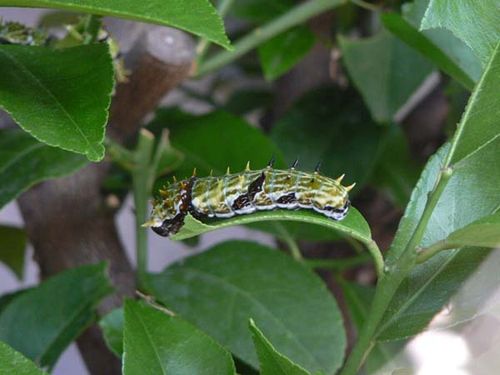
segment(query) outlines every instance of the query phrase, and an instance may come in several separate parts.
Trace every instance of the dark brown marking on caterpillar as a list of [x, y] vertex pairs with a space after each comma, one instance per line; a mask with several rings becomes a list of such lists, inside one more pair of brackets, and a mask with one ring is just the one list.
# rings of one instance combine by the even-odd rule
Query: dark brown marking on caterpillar
[[278, 204], [289, 204], [296, 203], [297, 201], [295, 194], [294, 192], [287, 194], [280, 197], [277, 201]]

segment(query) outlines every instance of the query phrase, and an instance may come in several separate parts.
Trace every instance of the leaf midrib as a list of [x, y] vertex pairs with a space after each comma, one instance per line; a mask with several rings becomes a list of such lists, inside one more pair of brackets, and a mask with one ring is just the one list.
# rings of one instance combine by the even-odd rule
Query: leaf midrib
[[142, 327], [147, 339], [147, 341], [155, 355], [158, 361], [159, 366], [162, 370], [162, 374], [166, 375], [167, 373], [165, 367], [164, 367], [159, 354], [148, 329], [144, 323], [140, 315], [136, 313], [136, 312], [133, 308], [129, 311], [135, 316], [137, 323], [138, 321], [141, 327]]

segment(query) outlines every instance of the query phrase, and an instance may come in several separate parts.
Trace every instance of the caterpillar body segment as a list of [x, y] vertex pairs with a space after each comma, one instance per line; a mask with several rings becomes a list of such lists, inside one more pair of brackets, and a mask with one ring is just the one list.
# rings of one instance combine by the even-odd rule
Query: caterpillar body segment
[[271, 165], [261, 170], [250, 170], [249, 166], [242, 172], [233, 174], [229, 172], [222, 176], [192, 177], [188, 179], [173, 183], [160, 190], [160, 199], [155, 200], [150, 221], [144, 225], [149, 226], [157, 233], [164, 236], [168, 236], [180, 230], [188, 213], [200, 220], [208, 218], [228, 218], [238, 215], [250, 214], [257, 211], [278, 209], [311, 209], [334, 220], [342, 220], [346, 215], [350, 205], [348, 194], [353, 185], [346, 187], [341, 185], [342, 176], [336, 180], [319, 174], [317, 170], [312, 173], [295, 170], [295, 163], [289, 170], [274, 169]]

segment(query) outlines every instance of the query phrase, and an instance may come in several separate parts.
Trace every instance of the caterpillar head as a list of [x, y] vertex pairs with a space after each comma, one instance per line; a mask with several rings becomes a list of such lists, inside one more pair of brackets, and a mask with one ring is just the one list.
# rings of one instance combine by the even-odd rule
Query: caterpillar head
[[187, 213], [187, 208], [189, 203], [188, 194], [183, 184], [184, 182], [179, 183], [181, 184], [171, 184], [168, 188], [160, 190], [161, 199], [156, 199], [153, 203], [153, 207], [149, 221], [143, 224], [144, 227], [151, 227], [153, 231], [160, 235], [165, 236], [176, 233], [181, 228]]

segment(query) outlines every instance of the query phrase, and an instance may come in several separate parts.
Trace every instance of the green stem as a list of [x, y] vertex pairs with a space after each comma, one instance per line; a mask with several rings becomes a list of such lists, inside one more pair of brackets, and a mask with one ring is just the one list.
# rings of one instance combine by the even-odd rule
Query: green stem
[[383, 275], [384, 269], [384, 259], [380, 250], [377, 245], [375, 241], [371, 240], [369, 241], [364, 242], [374, 261], [377, 274], [379, 278]]
[[136, 241], [136, 247], [137, 269], [139, 284], [147, 271], [148, 255], [147, 239], [148, 238], [146, 229], [141, 226], [147, 220], [147, 207], [150, 190], [148, 182], [150, 171], [148, 167], [154, 147], [154, 138], [152, 134], [144, 130], [139, 133], [138, 145], [134, 154], [135, 164], [132, 172], [133, 194], [135, 209]]
[[447, 250], [455, 248], [461, 246], [459, 245], [455, 245], [451, 243], [450, 243], [445, 239], [440, 241], [439, 241], [430, 246], [426, 248], [423, 248], [418, 251], [417, 259], [417, 263], [422, 263], [426, 261], [438, 253], [444, 250]]
[[83, 43], [86, 44], [95, 43], [98, 38], [99, 31], [102, 25], [101, 18], [103, 17], [95, 15], [89, 14], [85, 16], [84, 27], [84, 34], [83, 32], [84, 38]]
[[133, 170], [135, 162], [134, 159], [134, 153], [108, 137], [106, 137], [104, 142], [106, 149], [106, 157], [109, 157], [112, 161], [116, 163], [126, 170], [130, 172]]
[[344, 240], [349, 243], [349, 244], [354, 250], [357, 254], [359, 254], [363, 253], [364, 250], [362, 245], [359, 242], [348, 236], [346, 236], [345, 238], [344, 236]]
[[283, 239], [287, 245], [293, 258], [297, 261], [301, 262], [303, 261], [303, 257], [301, 253], [300, 249], [297, 243], [292, 237], [288, 236], [287, 236], [283, 238]]
[[199, 65], [196, 75], [200, 76], [216, 70], [240, 57], [264, 42], [294, 26], [298, 25], [317, 15], [322, 13], [327, 10], [339, 6], [348, 0], [310, 0], [296, 6], [287, 12], [263, 26], [257, 28], [236, 42], [233, 51], [226, 51], [220, 52]]
[[273, 223], [276, 229], [280, 234], [281, 235], [281, 239], [285, 242], [289, 249], [290, 253], [295, 260], [301, 262], [304, 260], [299, 247], [296, 241], [295, 240], [281, 223], [277, 222], [278, 223]]
[[355, 256], [347, 258], [327, 259], [305, 259], [304, 262], [308, 267], [313, 268], [320, 268], [333, 270], [337, 271], [341, 271], [365, 264], [370, 263], [372, 260], [371, 254], [363, 253], [362, 254]]
[[141, 225], [147, 220], [148, 202], [156, 176], [160, 160], [163, 153], [168, 145], [167, 132], [162, 134], [155, 150], [155, 139], [152, 133], [143, 128], [139, 134], [138, 144], [134, 153], [133, 152], [134, 162], [132, 173], [133, 193], [135, 209], [137, 270], [139, 285], [147, 271], [148, 257], [148, 248], [147, 244], [148, 236], [147, 230]]
[[363, 363], [366, 357], [369, 353], [375, 342], [375, 336], [377, 328], [383, 317], [397, 289], [414, 265], [416, 260], [416, 248], [420, 243], [428, 224], [430, 218], [452, 174], [452, 169], [446, 166], [440, 173], [436, 184], [434, 188], [429, 194], [427, 202], [421, 217], [413, 234], [401, 255], [394, 263], [394, 265], [387, 265], [383, 277], [379, 279], [369, 315], [368, 319], [363, 327], [358, 340], [347, 360], [345, 366], [339, 375], [355, 375]]
[[[197, 59], [197, 63], [200, 64], [211, 42], [207, 39], [203, 38], [199, 42], [196, 48]], [[223, 18], [226, 16], [234, 2], [234, 0], [219, 0], [217, 7], [217, 10], [221, 18]]]

